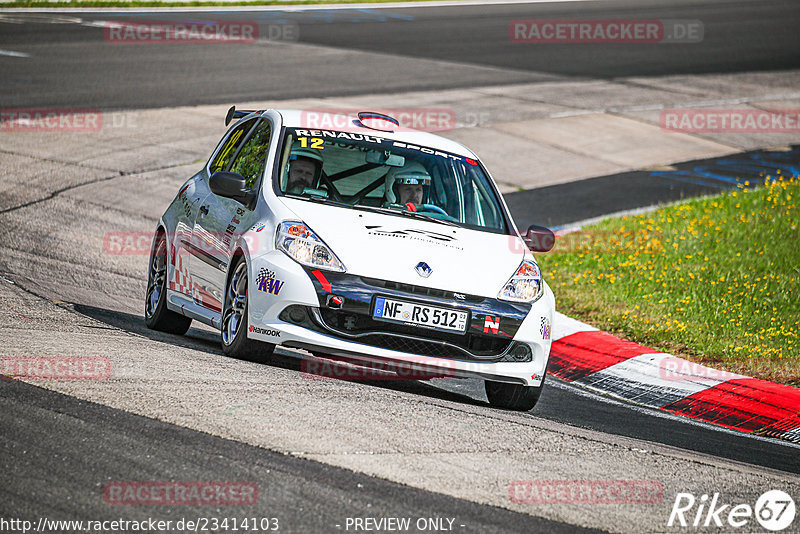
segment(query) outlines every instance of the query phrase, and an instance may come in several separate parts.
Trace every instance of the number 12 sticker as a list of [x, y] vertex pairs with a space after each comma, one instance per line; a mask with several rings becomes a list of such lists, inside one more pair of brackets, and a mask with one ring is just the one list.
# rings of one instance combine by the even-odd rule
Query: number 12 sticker
[[300, 143], [301, 148], [324, 149], [324, 140], [321, 138], [315, 138], [299, 137], [298, 140]]

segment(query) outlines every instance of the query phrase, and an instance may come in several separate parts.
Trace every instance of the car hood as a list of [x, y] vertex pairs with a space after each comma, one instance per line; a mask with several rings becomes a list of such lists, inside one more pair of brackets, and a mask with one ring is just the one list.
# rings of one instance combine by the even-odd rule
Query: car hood
[[[410, 218], [326, 205], [297, 199], [283, 198], [283, 202], [332, 249], [351, 274], [444, 290], [493, 298], [515, 272], [525, 255], [526, 249], [520, 238], [472, 230]], [[422, 261], [432, 269], [427, 279], [419, 275], [415, 267]]]

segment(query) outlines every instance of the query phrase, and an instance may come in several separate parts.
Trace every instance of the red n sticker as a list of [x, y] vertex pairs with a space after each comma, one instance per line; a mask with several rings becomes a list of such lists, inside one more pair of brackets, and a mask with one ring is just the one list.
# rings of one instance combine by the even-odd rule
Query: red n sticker
[[493, 316], [485, 316], [485, 321], [483, 331], [484, 333], [488, 333], [491, 329], [492, 334], [499, 334], [500, 317], [491, 317]]

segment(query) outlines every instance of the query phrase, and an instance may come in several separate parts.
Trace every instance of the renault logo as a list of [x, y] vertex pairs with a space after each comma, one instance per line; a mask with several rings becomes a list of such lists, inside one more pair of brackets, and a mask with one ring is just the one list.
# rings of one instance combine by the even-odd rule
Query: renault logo
[[419, 262], [415, 268], [415, 269], [420, 276], [426, 278], [430, 276], [432, 270], [428, 264], [424, 262]]

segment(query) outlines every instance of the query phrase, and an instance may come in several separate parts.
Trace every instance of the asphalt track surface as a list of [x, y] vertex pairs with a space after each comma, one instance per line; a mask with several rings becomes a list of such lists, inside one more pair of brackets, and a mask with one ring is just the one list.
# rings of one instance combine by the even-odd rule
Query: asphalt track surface
[[[518, 228], [526, 228], [532, 224], [545, 225], [555, 229], [572, 226], [578, 223], [615, 213], [621, 213], [645, 209], [661, 204], [680, 201], [694, 197], [714, 194], [739, 187], [754, 187], [763, 184], [765, 176], [791, 175], [798, 172], [800, 161], [800, 146], [793, 146], [778, 153], [762, 150], [756, 150], [728, 156], [683, 162], [675, 165], [668, 171], [639, 170], [505, 194], [504, 197], [513, 215]], [[754, 161], [760, 164], [753, 167]]]
[[[716, 73], [784, 69], [800, 67], [800, 4], [792, 0], [698, 1], [683, 0], [627, 2], [615, 1], [467, 6], [454, 8], [338, 9], [289, 12], [272, 9], [261, 11], [114, 14], [62, 13], [53, 15], [4, 13], [0, 15], [24, 23], [0, 25], [0, 49], [24, 53], [31, 57], [0, 56], [0, 93], [4, 107], [83, 107], [107, 109], [147, 108], [224, 102], [396, 92], [571, 79], [609, 78], [686, 73]], [[703, 42], [687, 44], [522, 44], [509, 40], [509, 22], [519, 19], [573, 19], [577, 18], [699, 20], [704, 28]], [[103, 24], [112, 20], [221, 21], [251, 21], [259, 24], [262, 39], [256, 44], [197, 45], [113, 44], [104, 39]], [[299, 28], [299, 47], [268, 40], [270, 28], [288, 25]]]
[[[352, 13], [286, 14], [300, 24], [301, 42], [320, 46], [380, 52], [361, 64], [327, 62], [317, 47], [282, 55], [271, 53], [281, 45], [162, 47], [113, 47], [102, 42], [102, 29], [78, 24], [0, 24], [0, 48], [26, 52], [31, 58], [1, 57], [3, 106], [75, 106], [111, 109], [374, 92], [429, 89], [550, 80], [554, 77], [604, 77], [693, 72], [722, 72], [799, 67], [798, 6], [795, 2], [646, 2], [633, 9], [620, 2], [542, 5], [365, 10], [357, 21]], [[297, 530], [331, 531], [331, 518], [370, 515], [457, 516], [472, 531], [575, 531], [575, 527], [416, 489], [307, 460], [293, 458], [15, 382], [0, 382], [2, 473], [0, 514], [7, 516], [55, 514], [62, 518], [99, 518], [105, 513], [97, 486], [93, 494], [74, 497], [102, 480], [165, 479], [233, 480], [238, 476], [264, 481], [263, 515], [279, 507]], [[797, 448], [774, 440], [758, 439], [616, 403], [552, 380], [530, 417], [698, 453], [797, 474], [800, 470]], [[507, 21], [518, 18], [571, 18], [579, 8], [611, 18], [681, 18], [702, 20], [707, 34], [703, 45], [681, 53], [679, 45], [577, 48], [552, 45], [536, 53], [507, 41]], [[425, 383], [377, 384], [373, 386], [411, 392], [425, 399], [441, 399], [482, 407], [486, 401], [476, 381], [460, 381], [436, 387]], [[79, 313], [119, 330], [150, 337], [139, 316], [98, 306], [95, 298], [70, 303]], [[615, 176], [538, 191], [544, 205], [570, 197], [577, 189], [614, 191]], [[156, 337], [204, 353], [220, 354], [215, 338], [206, 331], [193, 329], [188, 338]], [[626, 208], [646, 206], [668, 194], [652, 190], [626, 202]], [[425, 66], [450, 69], [446, 77], [438, 70], [419, 72], [419, 62], [405, 66], [400, 55], [433, 61]], [[577, 220], [577, 211], [548, 214], [547, 224], [565, 224]], [[597, 199], [597, 215], [620, 209], [613, 196]], [[707, 187], [670, 188], [677, 197], [706, 193]], [[3, 275], [24, 282], [29, 274], [3, 265]], [[299, 370], [294, 358], [277, 358], [272, 367]], [[165, 519], [204, 510], [158, 510]], [[247, 13], [217, 16], [240, 21]], [[51, 297], [45, 291], [33, 290], [45, 300]], [[119, 297], [132, 299], [135, 289]], [[126, 515], [148, 512], [127, 510]]]
[[[130, 480], [133, 472], [141, 479], [174, 480], [216, 480], [256, 482], [260, 499], [243, 514], [240, 506], [224, 506], [209, 510], [208, 506], [185, 506], [127, 507], [118, 517], [139, 521], [152, 517], [176, 522], [183, 518], [214, 517], [238, 517], [277, 518], [282, 531], [332, 532], [345, 530], [346, 517], [361, 517], [369, 509], [388, 517], [454, 517], [454, 530], [479, 533], [535, 531], [559, 533], [595, 531], [412, 488], [354, 472], [296, 458], [157, 421], [41, 389], [8, 379], [0, 388], [0, 426], [5, 430], [0, 445], [3, 460], [0, 517], [48, 518], [66, 520], [107, 518], [108, 508], [103, 505], [104, 484], [97, 482]], [[43, 436], [59, 436], [52, 440]]]

